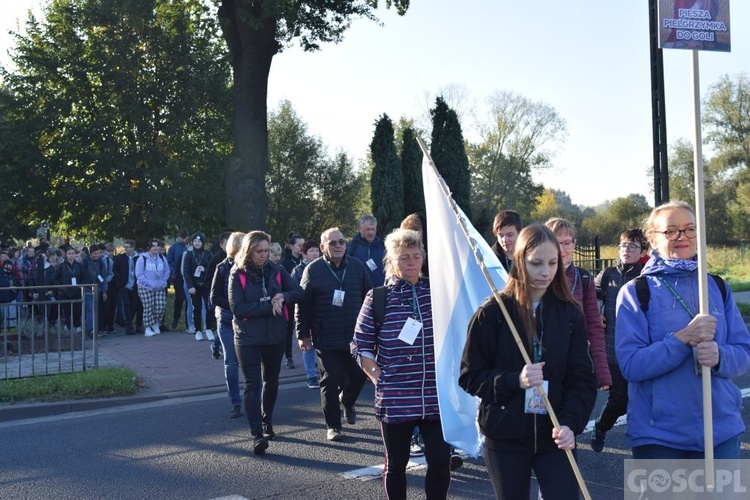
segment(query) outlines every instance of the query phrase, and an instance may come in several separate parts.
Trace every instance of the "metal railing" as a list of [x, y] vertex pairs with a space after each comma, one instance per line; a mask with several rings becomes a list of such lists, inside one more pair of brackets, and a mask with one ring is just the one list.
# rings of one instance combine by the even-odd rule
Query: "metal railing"
[[73, 285], [18, 286], [0, 288], [0, 296], [4, 296], [4, 292], [10, 291], [16, 300], [0, 304], [0, 372], [5, 380], [31, 376], [80, 371], [98, 367], [98, 284], [80, 284]]

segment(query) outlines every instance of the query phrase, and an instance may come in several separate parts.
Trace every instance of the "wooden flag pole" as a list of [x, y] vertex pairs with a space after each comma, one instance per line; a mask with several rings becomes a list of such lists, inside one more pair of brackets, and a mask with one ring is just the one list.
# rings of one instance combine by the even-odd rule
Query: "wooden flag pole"
[[[702, 145], [699, 72], [699, 50], [692, 50], [692, 80], [694, 119], [694, 171], [696, 222], [698, 244], [697, 249], [700, 310], [700, 314], [709, 314], [706, 246], [705, 215]], [[706, 487], [708, 491], [713, 491], [715, 484], [713, 431], [712, 418], [712, 404], [711, 371], [707, 366], [701, 370], [702, 382], [703, 412], [705, 475]]]
[[[476, 243], [470, 236], [464, 220], [459, 215], [456, 204], [443, 180], [440, 176], [432, 159], [423, 141], [418, 136], [416, 139], [422, 151], [440, 182], [441, 189], [446, 197], [471, 248], [475, 258], [492, 292], [493, 296], [498, 303], [505, 319], [510, 328], [515, 341], [526, 364], [532, 364], [521, 338], [506, 308], [490, 274], [477, 247]], [[571, 449], [566, 449], [565, 451], [582, 493], [586, 500], [590, 500], [591, 498]], [[539, 388], [547, 411], [555, 429], [560, 430], [560, 425], [542, 384]]]

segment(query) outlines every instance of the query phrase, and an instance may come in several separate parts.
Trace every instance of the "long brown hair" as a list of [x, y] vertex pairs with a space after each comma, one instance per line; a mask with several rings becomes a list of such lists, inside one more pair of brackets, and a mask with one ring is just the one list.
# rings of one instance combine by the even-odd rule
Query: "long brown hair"
[[235, 266], [242, 269], [247, 270], [253, 266], [252, 261], [252, 256], [254, 248], [262, 241], [267, 241], [270, 245], [271, 241], [271, 236], [267, 233], [258, 230], [254, 230], [244, 235], [242, 241], [240, 249], [235, 258]]
[[510, 270], [508, 281], [502, 291], [503, 295], [513, 299], [517, 302], [519, 315], [530, 346], [531, 339], [536, 337], [537, 331], [533, 305], [529, 288], [529, 280], [526, 268], [527, 255], [537, 248], [546, 243], [551, 243], [557, 249], [558, 259], [557, 269], [552, 281], [544, 295], [550, 293], [559, 300], [572, 303], [579, 307], [572, 295], [564, 273], [564, 269], [556, 236], [548, 227], [540, 224], [532, 224], [523, 229], [520, 233], [514, 248], [513, 264]]

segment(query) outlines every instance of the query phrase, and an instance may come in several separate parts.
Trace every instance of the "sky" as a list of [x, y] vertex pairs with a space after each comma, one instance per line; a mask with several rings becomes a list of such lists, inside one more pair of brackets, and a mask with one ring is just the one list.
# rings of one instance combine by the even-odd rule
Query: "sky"
[[[281, 100], [289, 100], [312, 134], [319, 136], [330, 152], [343, 149], [358, 161], [366, 157], [376, 121], [384, 112], [396, 122], [401, 116], [424, 121], [437, 93], [449, 88], [462, 88], [464, 97], [455, 103], [467, 139], [472, 140], [473, 115], [483, 113], [486, 97], [498, 91], [510, 91], [554, 107], [567, 124], [567, 138], [556, 150], [552, 168], [534, 177], [548, 187], [567, 192], [576, 205], [592, 206], [637, 192], [653, 203], [651, 166], [653, 162], [651, 115], [648, 0], [607, 1], [595, 0], [550, 1], [470, 0], [413, 0], [405, 17], [383, 8], [378, 13], [380, 24], [364, 19], [355, 20], [340, 44], [325, 44], [319, 52], [307, 53], [292, 45], [274, 58], [269, 79], [268, 107], [273, 110]], [[693, 139], [693, 98], [690, 50], [664, 50], [665, 92], [668, 145], [680, 138]], [[732, 52], [728, 53], [701, 52], [699, 58], [700, 89], [703, 96], [721, 76], [750, 71], [750, 0], [731, 1]], [[0, 20], [0, 62], [7, 64], [11, 39], [7, 34], [31, 7], [38, 10], [39, 0], [3, 0], [5, 13]]]

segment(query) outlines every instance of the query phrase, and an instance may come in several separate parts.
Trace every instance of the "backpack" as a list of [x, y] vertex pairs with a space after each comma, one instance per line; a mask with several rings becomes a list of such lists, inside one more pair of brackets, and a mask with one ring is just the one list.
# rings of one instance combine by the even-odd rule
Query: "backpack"
[[[645, 313], [649, 310], [650, 291], [646, 277], [642, 275], [634, 278], [638, 301], [643, 312]], [[726, 283], [720, 276], [710, 273], [707, 275], [714, 279], [722, 295], [723, 302], [726, 303], [727, 297]]]
[[387, 300], [387, 286], [380, 286], [372, 289], [373, 292], [372, 297], [372, 303], [371, 305], [372, 315], [375, 326], [379, 328], [382, 324], [384, 320]]
[[[238, 273], [238, 274], [243, 292], [246, 288], [247, 278], [246, 274], [242, 273]], [[288, 307], [285, 303], [283, 306], [284, 315], [286, 320], [289, 321], [289, 312]], [[281, 272], [279, 272], [276, 277], [276, 280], [279, 285], [283, 289], [281, 274]], [[247, 321], [246, 317], [243, 321]]]

